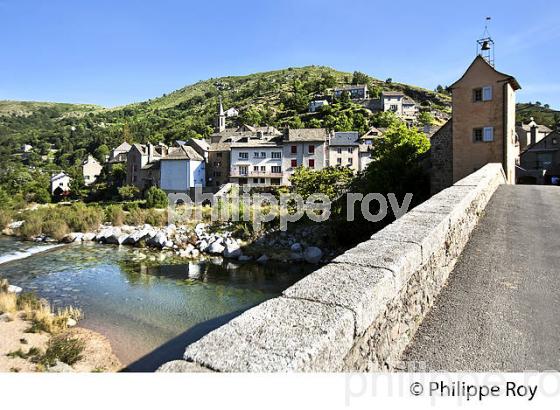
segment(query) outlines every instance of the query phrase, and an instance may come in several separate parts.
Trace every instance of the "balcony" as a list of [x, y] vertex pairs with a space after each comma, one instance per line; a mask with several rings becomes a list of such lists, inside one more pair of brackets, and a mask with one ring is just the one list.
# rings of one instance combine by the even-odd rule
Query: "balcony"
[[236, 169], [237, 170], [232, 170], [230, 174], [230, 177], [237, 178], [242, 177], [240, 178], [255, 177], [261, 177], [280, 178], [283, 176], [282, 172], [263, 171], [251, 171], [251, 170], [244, 172], [240, 171]]

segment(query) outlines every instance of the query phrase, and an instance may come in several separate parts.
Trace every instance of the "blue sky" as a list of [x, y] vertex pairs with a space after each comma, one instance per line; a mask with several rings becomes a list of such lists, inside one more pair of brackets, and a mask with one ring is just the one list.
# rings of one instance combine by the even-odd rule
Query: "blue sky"
[[560, 23], [560, 2], [534, 0], [517, 4], [513, 1], [454, 1], [300, 0], [268, 1], [230, 0], [182, 1], [176, 0], [142, 1], [120, 0], [0, 0], [0, 99], [7, 99], [91, 103], [113, 106], [149, 99], [210, 77], [245, 74], [291, 66], [326, 65], [345, 71], [359, 70], [381, 79], [388, 78], [428, 88], [451, 83], [461, 75], [475, 55], [475, 41], [483, 32], [485, 15], [492, 16], [490, 31], [496, 43], [496, 68], [517, 77], [523, 88], [518, 94], [518, 101], [540, 101], [560, 110]]

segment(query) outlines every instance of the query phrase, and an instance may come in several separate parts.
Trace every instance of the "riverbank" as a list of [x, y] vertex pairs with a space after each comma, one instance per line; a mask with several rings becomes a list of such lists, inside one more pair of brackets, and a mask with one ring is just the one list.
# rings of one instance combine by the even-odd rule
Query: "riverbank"
[[8, 285], [6, 281], [2, 279], [0, 290], [0, 372], [113, 372], [121, 369], [122, 365], [114, 354], [108, 339], [96, 332], [75, 326], [81, 315], [80, 311], [71, 307], [52, 312], [46, 300], [41, 300], [30, 294], [19, 294], [20, 288]]
[[[224, 258], [241, 262], [255, 261], [262, 264], [272, 261], [287, 263], [305, 263], [314, 264], [327, 263], [340, 252], [332, 243], [328, 225], [314, 225], [295, 227], [289, 232], [271, 229], [260, 232], [256, 237], [240, 230], [238, 226], [232, 223], [226, 223], [218, 225], [200, 223], [195, 226], [178, 226], [171, 224], [164, 227], [157, 227], [147, 224], [137, 226], [104, 224], [89, 232], [73, 232], [65, 235], [58, 240], [42, 234], [26, 239], [41, 243], [76, 243], [93, 242], [104, 244], [129, 246], [162, 251], [162, 258], [173, 256], [194, 260], [204, 256]], [[24, 239], [20, 233], [26, 221], [11, 222], [1, 233]]]

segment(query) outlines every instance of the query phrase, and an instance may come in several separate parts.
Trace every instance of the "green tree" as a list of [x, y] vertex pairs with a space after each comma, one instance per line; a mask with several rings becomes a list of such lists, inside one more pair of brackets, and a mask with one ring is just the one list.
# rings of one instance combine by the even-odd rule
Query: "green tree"
[[358, 71], [354, 71], [352, 78], [352, 83], [353, 85], [362, 84], [368, 84], [371, 80], [369, 76], [366, 74]]
[[168, 197], [166, 193], [162, 190], [154, 186], [152, 186], [147, 190], [145, 194], [146, 204], [147, 208], [164, 208], [168, 206]]
[[432, 114], [428, 111], [422, 111], [419, 115], [418, 120], [420, 124], [425, 125], [432, 125], [434, 122], [434, 118]]
[[[375, 140], [373, 144], [372, 155], [372, 161], [363, 173], [358, 176], [351, 184], [348, 192], [365, 194], [372, 193], [378, 193], [383, 195], [394, 194], [400, 205], [408, 193], [412, 194], [412, 207], [429, 197], [429, 179], [419, 164], [419, 157], [429, 149], [430, 144], [426, 135], [414, 128], [408, 128], [402, 121], [390, 125], [383, 137]], [[355, 208], [359, 205], [354, 205], [354, 221], [346, 220], [349, 213], [347, 198], [341, 198], [338, 202], [340, 212], [334, 215], [336, 232], [343, 241], [355, 243], [363, 240], [395, 219], [390, 213], [384, 220], [376, 222], [369, 222], [360, 211]], [[370, 213], [375, 214], [380, 210], [377, 202], [373, 201], [370, 204]]]
[[94, 155], [95, 158], [102, 163], [105, 163], [110, 153], [110, 150], [108, 146], [104, 144], [102, 144], [95, 150]]
[[300, 166], [295, 170], [294, 174], [290, 177], [290, 181], [295, 192], [305, 198], [314, 193], [321, 193], [326, 195], [332, 200], [336, 198], [347, 189], [353, 177], [353, 173], [351, 169], [346, 167], [327, 167], [320, 170], [313, 170], [307, 167]]
[[120, 196], [123, 201], [127, 201], [137, 199], [139, 196], [140, 191], [139, 190], [136, 186], [132, 185], [126, 185], [119, 188], [118, 192]]

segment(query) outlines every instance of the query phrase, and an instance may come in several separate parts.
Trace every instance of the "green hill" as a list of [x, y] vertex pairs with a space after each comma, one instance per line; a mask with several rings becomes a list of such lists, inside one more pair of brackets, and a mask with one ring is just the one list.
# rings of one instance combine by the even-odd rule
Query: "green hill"
[[[77, 165], [87, 153], [94, 153], [100, 145], [107, 145], [110, 149], [125, 140], [137, 142], [162, 142], [171, 143], [176, 140], [207, 136], [212, 132], [219, 96], [222, 96], [224, 108], [235, 107], [240, 111], [240, 117], [228, 120], [231, 127], [240, 124], [304, 127], [328, 127], [339, 131], [352, 130], [364, 131], [376, 122], [375, 115], [361, 105], [348, 101], [330, 105], [324, 112], [313, 114], [307, 112], [308, 102], [316, 96], [329, 95], [333, 87], [354, 83], [367, 83], [373, 95], [377, 95], [384, 90], [401, 90], [427, 109], [450, 112], [450, 96], [408, 85], [379, 80], [361, 73], [348, 73], [321, 66], [298, 67], [240, 76], [229, 76], [201, 81], [165, 95], [144, 102], [108, 109], [92, 105], [9, 101], [0, 101], [0, 157], [11, 158], [23, 144], [31, 144], [39, 155], [46, 155], [52, 147], [56, 149], [55, 164], [65, 169]], [[30, 165], [40, 166], [36, 159]]]
[[532, 116], [538, 124], [544, 124], [551, 128], [555, 128], [556, 124], [560, 124], [560, 111], [554, 110], [546, 106], [529, 103], [518, 103], [516, 109], [517, 122], [518, 121], [530, 122], [529, 121]]

